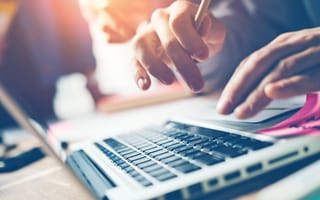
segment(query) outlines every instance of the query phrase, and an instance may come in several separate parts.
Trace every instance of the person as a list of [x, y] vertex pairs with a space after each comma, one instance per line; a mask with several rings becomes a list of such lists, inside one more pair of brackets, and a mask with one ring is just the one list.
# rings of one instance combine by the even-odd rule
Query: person
[[[25, 0], [23, 1], [18, 1], [18, 9], [5, 38], [2, 36], [1, 49], [0, 78], [1, 82], [10, 87], [10, 90], [22, 97], [25, 103], [32, 107], [33, 111], [39, 115], [39, 117], [46, 119], [55, 117], [53, 102], [56, 90], [55, 84], [58, 78], [64, 75], [76, 72], [84, 73], [88, 79], [88, 83], [92, 89], [94, 95], [98, 96], [93, 75], [95, 70], [95, 61], [92, 53], [90, 36], [87, 24], [82, 17], [76, 0], [64, 2], [60, 1], [47, 1]], [[14, 123], [1, 107], [0, 127]]]
[[[131, 28], [137, 32], [131, 31], [129, 37], [123, 37], [126, 41], [132, 38], [135, 50], [135, 77], [137, 85], [144, 90], [148, 89], [151, 83], [150, 74], [165, 84], [170, 84], [176, 79], [172, 69], [176, 69], [190, 88], [195, 92], [201, 91], [208, 92], [222, 89], [229, 79], [236, 68], [238, 69], [230, 80], [221, 96], [217, 109], [221, 114], [228, 114], [234, 111], [236, 116], [243, 118], [253, 116], [273, 99], [285, 97], [318, 90], [314, 84], [314, 80], [305, 78], [313, 87], [306, 88], [301, 87], [300, 91], [282, 96], [286, 93], [281, 92], [272, 84], [265, 84], [282, 68], [290, 69], [290, 61], [286, 60], [287, 54], [292, 45], [302, 47], [297, 44], [304, 43], [307, 55], [315, 55], [313, 61], [317, 62], [317, 50], [309, 50], [317, 47], [318, 29], [313, 27], [319, 26], [318, 2], [314, 0], [288, 0], [280, 1], [246, 0], [214, 1], [212, 8], [205, 18], [199, 30], [194, 30], [193, 19], [198, 6], [194, 1], [168, 1], [169, 7], [157, 9], [153, 6], [154, 11], [148, 24], [141, 28], [136, 21]], [[107, 13], [112, 21], [104, 21], [103, 26], [110, 27], [104, 29], [107, 36], [112, 37], [117, 29], [122, 23], [117, 22], [117, 17], [110, 17], [117, 10], [122, 13], [119, 8], [114, 8], [113, 13], [107, 11], [111, 9], [104, 9], [102, 13]], [[296, 38], [297, 45], [293, 43], [288, 43], [285, 38], [293, 40]], [[281, 55], [275, 48], [282, 45]], [[261, 52], [270, 52], [266, 59]], [[107, 7], [111, 8], [112, 1], [108, 1]], [[269, 55], [276, 55], [280, 56], [270, 58]], [[262, 81], [257, 89], [253, 88]], [[264, 70], [261, 70], [261, 64], [264, 64]], [[263, 73], [269, 73], [265, 78]], [[301, 67], [297, 73], [303, 71]], [[196, 65], [193, 60], [199, 61]], [[207, 86], [203, 89], [205, 81]], [[312, 37], [308, 40], [304, 37]], [[306, 85], [300, 82], [300, 86]], [[110, 32], [111, 23], [113, 27]], [[117, 35], [118, 39], [122, 37]]]
[[170, 84], [176, 79], [174, 71], [177, 70], [190, 89], [195, 92], [204, 91], [212, 91], [220, 89], [226, 84], [217, 106], [218, 113], [226, 114], [234, 112], [238, 118], [246, 118], [255, 115], [274, 99], [294, 96], [320, 90], [319, 77], [320, 73], [320, 42], [319, 13], [320, 4], [315, 0], [285, 0], [281, 1], [273, 0], [266, 1], [262, 0], [246, 0], [214, 1], [212, 8], [206, 15], [199, 29], [195, 29], [193, 20], [198, 7], [198, 3], [182, 0], [173, 2], [169, 7], [158, 9], [153, 12], [150, 23], [142, 29], [134, 36], [133, 41], [135, 52], [135, 79], [138, 86], [145, 91], [151, 86], [150, 75], [155, 77], [165, 84]]

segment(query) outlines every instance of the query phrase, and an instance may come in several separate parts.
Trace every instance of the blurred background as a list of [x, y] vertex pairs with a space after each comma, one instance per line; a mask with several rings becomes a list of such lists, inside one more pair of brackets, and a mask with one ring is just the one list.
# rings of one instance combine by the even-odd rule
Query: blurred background
[[[131, 61], [132, 53], [129, 40], [135, 33], [138, 23], [148, 18], [152, 10], [152, 3], [130, 3], [126, 0], [113, 1], [101, 0], [22, 0], [0, 0], [0, 80], [10, 87], [10, 91], [18, 95], [42, 117], [47, 118], [67, 118], [93, 111], [96, 107], [98, 101], [116, 95], [130, 95], [141, 94], [134, 82], [131, 74], [132, 65]], [[122, 39], [113, 41], [106, 30], [111, 22], [121, 22], [122, 18], [130, 16], [131, 22], [127, 32], [120, 26], [112, 27], [117, 30], [132, 34], [123, 36]], [[0, 125], [2, 126], [14, 123], [1, 107]], [[100, 17], [101, 13], [109, 13], [108, 16]], [[152, 85], [157, 88], [157, 83]], [[142, 17], [140, 13], [145, 13]], [[101, 23], [101, 19], [106, 20]]]

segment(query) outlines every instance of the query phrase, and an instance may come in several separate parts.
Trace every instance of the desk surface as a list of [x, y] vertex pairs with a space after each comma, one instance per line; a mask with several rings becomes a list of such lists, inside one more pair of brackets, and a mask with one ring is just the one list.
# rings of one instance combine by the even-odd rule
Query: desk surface
[[[68, 173], [57, 161], [52, 158], [47, 157], [31, 165], [13, 173], [1, 174], [0, 177], [0, 200], [21, 200], [25, 199], [40, 200], [46, 199], [47, 200], [68, 200], [72, 199], [83, 200], [88, 200], [93, 199], [82, 186], [77, 179]], [[286, 168], [287, 174], [279, 174], [279, 172], [275, 172], [258, 177], [252, 180], [233, 186], [230, 188], [213, 195], [219, 199], [226, 199], [251, 200], [257, 199], [256, 198], [257, 191], [271, 183], [299, 169], [305, 165], [301, 163], [295, 166], [290, 166]]]
[[66, 172], [68, 171], [58, 164], [58, 162], [51, 158], [46, 158], [16, 172], [0, 175], [0, 199], [13, 200], [29, 199], [38, 200], [46, 199], [47, 200], [68, 200], [73, 199], [84, 200], [88, 200], [92, 199], [83, 189], [80, 184], [76, 179]]
[[[11, 200], [20, 200], [24, 199], [41, 200], [45, 199], [48, 200], [68, 200], [72, 199], [83, 200], [88, 200], [93, 199], [86, 192], [80, 184], [77, 179], [68, 174], [66, 170], [58, 164], [58, 162], [51, 158], [46, 158], [16, 172], [0, 175], [0, 199]], [[248, 200], [255, 199], [255, 193], [250, 194], [239, 197], [240, 200]]]

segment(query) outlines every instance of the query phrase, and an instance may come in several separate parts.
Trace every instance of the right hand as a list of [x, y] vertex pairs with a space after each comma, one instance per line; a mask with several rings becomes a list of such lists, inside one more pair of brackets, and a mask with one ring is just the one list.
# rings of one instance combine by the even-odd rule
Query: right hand
[[135, 54], [135, 79], [137, 84], [143, 91], [150, 87], [151, 82], [149, 74], [155, 77], [165, 84], [171, 84], [176, 79], [172, 68], [175, 67], [191, 90], [195, 92], [200, 91], [204, 85], [204, 81], [198, 68], [195, 61], [202, 61], [215, 54], [221, 49], [224, 42], [225, 34], [225, 30], [224, 25], [211, 14], [207, 12], [198, 31], [194, 24], [194, 19], [199, 5], [185, 0], [180, 0], [173, 3], [169, 7], [156, 10], [152, 15], [150, 24], [139, 31], [133, 39]]

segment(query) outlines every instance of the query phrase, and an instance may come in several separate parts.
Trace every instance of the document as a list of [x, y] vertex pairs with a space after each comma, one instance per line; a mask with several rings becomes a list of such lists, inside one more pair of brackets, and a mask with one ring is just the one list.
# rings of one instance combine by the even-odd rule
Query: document
[[304, 104], [306, 100], [305, 96], [299, 96], [287, 99], [275, 100], [273, 101], [265, 108], [255, 116], [247, 119], [240, 119], [236, 118], [233, 114], [229, 115], [221, 115], [216, 112], [216, 108], [217, 100], [207, 99], [207, 101], [201, 109], [195, 112], [193, 112], [192, 118], [196, 119], [209, 120], [217, 120], [229, 122], [244, 123], [260, 123], [288, 112], [301, 108]]

